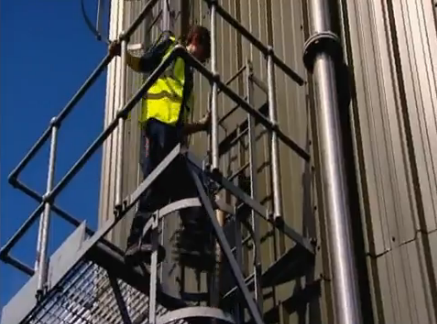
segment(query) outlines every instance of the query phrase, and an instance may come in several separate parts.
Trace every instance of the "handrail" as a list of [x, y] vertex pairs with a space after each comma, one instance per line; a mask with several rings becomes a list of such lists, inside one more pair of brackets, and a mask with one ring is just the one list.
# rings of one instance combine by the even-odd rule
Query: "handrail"
[[219, 89], [231, 99], [236, 103], [240, 104], [241, 107], [263, 125], [268, 131], [272, 132], [276, 132], [279, 139], [285, 144], [291, 148], [301, 157], [306, 161], [310, 161], [310, 155], [302, 148], [295, 142], [291, 139], [283, 132], [279, 128], [277, 124], [273, 124], [257, 110], [252, 107], [249, 103], [239, 96], [236, 92], [226, 85], [221, 81], [209, 70], [197, 60], [184, 50], [181, 55], [187, 63], [193, 67], [206, 78], [209, 80], [215, 80]]
[[[68, 116], [79, 101], [85, 94], [87, 90], [91, 87], [107, 66], [111, 62], [113, 57], [109, 54], [107, 54], [76, 93], [62, 110], [56, 118], [56, 125], [60, 127], [65, 118]], [[14, 185], [14, 179], [22, 172], [25, 167], [46, 142], [50, 136], [51, 130], [54, 124], [50, 124], [50, 126], [45, 130], [43, 134], [20, 162], [16, 168], [11, 172], [8, 178], [11, 185]], [[133, 33], [142, 21], [153, 8], [158, 1], [159, 0], [150, 0], [148, 2], [132, 24], [120, 38], [123, 39], [128, 39]]]
[[[266, 46], [259, 40], [254, 36], [240, 23], [234, 18], [219, 4], [217, 0], [204, 0], [209, 6], [214, 5], [217, 14], [218, 14], [233, 27], [239, 31], [243, 36], [257, 48], [265, 55], [267, 56], [269, 52], [269, 47]], [[301, 86], [305, 84], [305, 80], [294, 71], [284, 62], [278, 57], [274, 54], [272, 58], [275, 65], [276, 65], [287, 75], [298, 84]]]
[[[244, 99], [237, 94], [226, 84], [221, 81], [218, 75], [210, 71], [186, 51], [181, 45], [175, 47], [172, 52], [147, 79], [132, 97], [117, 113], [113, 120], [89, 147], [58, 183], [54, 188], [41, 197], [34, 191], [18, 181], [18, 177], [21, 172], [49, 138], [53, 128], [59, 128], [64, 120], [70, 113], [78, 102], [111, 61], [113, 57], [108, 53], [76, 93], [58, 115], [13, 171], [9, 174], [9, 182], [40, 203], [40, 204], [5, 245], [0, 251], [0, 258], [16, 264], [18, 261], [11, 262], [11, 258], [8, 254], [14, 245], [25, 233], [35, 221], [46, 204], [50, 204], [54, 211], [73, 225], [77, 225], [77, 220], [53, 204], [54, 199], [68, 184], [72, 179], [82, 168], [89, 159], [117, 127], [120, 120], [126, 119], [129, 113], [141, 98], [143, 93], [147, 91], [176, 57], [182, 57], [189, 64], [216, 86], [216, 94], [222, 92], [245, 110], [251, 116], [265, 127], [269, 131], [276, 134], [278, 138], [291, 148], [307, 162], [310, 158], [309, 154], [280, 130], [278, 126], [266, 118]], [[129, 28], [118, 39], [125, 43], [157, 2], [159, 0], [150, 0]], [[245, 28], [237, 23], [236, 28], [262, 51], [274, 62], [278, 61], [285, 64], [276, 57], [270, 49], [261, 44], [257, 44], [258, 40], [251, 35]], [[215, 2], [216, 10], [221, 16], [225, 15], [225, 20], [233, 22], [232, 17], [226, 18], [226, 12]], [[230, 82], [243, 72], [246, 67], [244, 66], [231, 78]], [[294, 72], [290, 69], [286, 73], [291, 77], [296, 79]], [[205, 0], [208, 4], [211, 0]]]
[[157, 68], [147, 79], [140, 88], [116, 115], [116, 116], [113, 120], [90, 146], [74, 165], [70, 169], [66, 174], [51, 191], [45, 196], [40, 204], [31, 215], [23, 224], [19, 229], [3, 247], [0, 251], [0, 257], [4, 258], [18, 241], [35, 221], [42, 210], [46, 201], [52, 202], [60, 192], [82, 168], [89, 159], [116, 128], [120, 118], [127, 118], [127, 116], [141, 98], [144, 92], [146, 92], [176, 57], [185, 52], [181, 46], [176, 46], [171, 53]]

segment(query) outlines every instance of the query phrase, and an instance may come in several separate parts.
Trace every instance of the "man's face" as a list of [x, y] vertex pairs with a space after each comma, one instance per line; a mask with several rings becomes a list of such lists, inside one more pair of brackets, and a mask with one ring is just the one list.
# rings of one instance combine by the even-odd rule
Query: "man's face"
[[206, 59], [204, 53], [204, 49], [202, 45], [194, 41], [192, 49], [193, 47], [192, 55], [198, 60], [203, 63], [205, 63]]

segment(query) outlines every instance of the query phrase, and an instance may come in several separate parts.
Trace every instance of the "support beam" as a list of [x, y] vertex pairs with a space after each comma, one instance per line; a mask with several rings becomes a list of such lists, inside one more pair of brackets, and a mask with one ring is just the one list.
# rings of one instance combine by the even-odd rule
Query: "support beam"
[[210, 219], [219, 244], [231, 268], [232, 273], [243, 296], [243, 298], [253, 319], [256, 324], [264, 324], [261, 314], [245, 283], [245, 281], [237, 262], [232, 254], [231, 249], [223, 231], [216, 217], [211, 203], [195, 171], [192, 166], [188, 165], [191, 170], [192, 177], [193, 177], [202, 203]]
[[120, 314], [124, 324], [132, 324], [126, 305], [124, 300], [119, 286], [116, 278], [110, 274], [108, 274], [109, 280], [117, 303], [118, 309], [119, 307]]

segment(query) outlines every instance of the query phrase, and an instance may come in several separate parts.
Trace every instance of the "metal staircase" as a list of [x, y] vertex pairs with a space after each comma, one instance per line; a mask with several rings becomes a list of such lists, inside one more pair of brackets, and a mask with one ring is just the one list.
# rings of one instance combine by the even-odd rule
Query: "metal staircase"
[[[274, 54], [273, 49], [265, 46], [214, 1], [204, 0], [209, 4], [211, 13], [212, 67], [210, 71], [178, 45], [172, 53], [147, 79], [134, 95], [119, 110], [116, 117], [61, 180], [54, 186], [53, 179], [58, 130], [75, 105], [104, 70], [113, 58], [107, 55], [59, 115], [52, 120], [48, 128], [8, 178], [10, 183], [38, 202], [39, 206], [0, 251], [2, 260], [29, 275], [30, 279], [3, 309], [2, 324], [34, 323], [121, 323], [125, 324], [154, 323], [164, 324], [174, 321], [189, 323], [198, 322], [200, 318], [234, 323], [251, 322], [261, 324], [265, 322], [263, 307], [263, 288], [276, 286], [301, 276], [313, 265], [315, 252], [311, 241], [287, 225], [284, 220], [279, 186], [278, 141], [282, 142], [307, 162], [310, 155], [277, 127], [273, 75], [274, 67], [279, 68], [301, 86], [305, 81]], [[212, 83], [211, 97], [212, 127], [209, 163], [197, 160], [185, 147], [178, 145], [144, 181], [127, 197], [121, 197], [121, 158], [117, 167], [117, 203], [114, 207], [115, 218], [106, 222], [96, 233], [54, 203], [57, 196], [109, 136], [117, 130], [121, 157], [123, 146], [123, 123], [144, 92], [152, 85], [176, 57], [181, 57]], [[124, 263], [123, 252], [104, 238], [137, 202], [140, 196], [165, 168], [177, 160], [187, 164], [198, 190], [198, 196], [172, 203], [157, 211], [145, 226], [144, 231], [156, 231], [161, 220], [179, 210], [202, 205], [212, 226], [212, 230], [234, 278], [235, 286], [222, 295], [218, 305], [211, 302], [207, 294], [191, 295], [178, 293], [159, 280], [156, 251], [149, 266], [129, 267]], [[253, 74], [251, 65], [248, 61], [228, 83], [221, 82], [216, 66], [215, 22], [218, 14], [265, 55], [268, 69], [267, 86]], [[254, 130], [256, 124], [261, 124], [270, 132], [271, 140], [272, 171], [274, 210], [268, 210], [256, 200]], [[294, 246], [266, 269], [261, 269], [259, 227], [261, 222], [267, 222], [294, 241]], [[50, 137], [51, 141], [49, 171], [46, 194], [41, 196], [18, 179], [19, 175], [37, 152]], [[41, 214], [37, 261], [34, 270], [10, 255], [12, 248]], [[249, 159], [229, 178], [224, 178], [219, 169], [218, 158], [243, 136], [249, 137]], [[48, 227], [52, 211], [77, 228], [51, 257], [47, 257]], [[235, 111], [240, 108], [247, 112], [247, 119], [219, 143], [218, 128]], [[120, 37], [122, 44], [121, 63], [125, 66], [125, 55], [129, 38], [159, 0], [150, 0], [134, 22]], [[214, 214], [219, 209], [233, 225], [246, 228], [248, 235], [237, 239], [231, 247], [226, 232], [226, 224], [222, 227]], [[241, 268], [241, 248], [249, 241], [252, 245], [253, 273], [245, 277]], [[219, 119], [217, 113], [217, 96], [220, 92], [235, 101], [236, 107]], [[244, 72], [246, 83], [246, 95], [243, 99], [227, 85]], [[257, 108], [253, 106], [253, 86], [264, 89], [267, 99], [265, 104]], [[221, 188], [233, 195], [239, 203], [233, 207], [215, 197]], [[240, 310], [246, 309], [250, 317], [238, 315], [231, 301], [235, 296], [241, 303]], [[246, 181], [247, 192], [243, 190], [242, 180]], [[205, 178], [213, 185], [204, 186]], [[247, 170], [250, 175], [245, 179], [243, 175]]]

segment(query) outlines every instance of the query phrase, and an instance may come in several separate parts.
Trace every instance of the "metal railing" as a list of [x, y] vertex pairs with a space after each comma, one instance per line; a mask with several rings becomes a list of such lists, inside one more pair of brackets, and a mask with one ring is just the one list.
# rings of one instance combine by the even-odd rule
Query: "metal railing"
[[[81, 222], [54, 204], [56, 198], [109, 136], [117, 129], [119, 153], [122, 157], [124, 120], [142, 96], [153, 84], [174, 59], [181, 57], [189, 64], [212, 83], [212, 100], [211, 104], [212, 120], [212, 169], [218, 169], [218, 130], [219, 118], [217, 112], [217, 95], [222, 92], [248, 113], [248, 120], [252, 125], [255, 121], [261, 124], [270, 132], [272, 143], [271, 147], [273, 178], [274, 211], [273, 218], [278, 219], [282, 216], [280, 195], [279, 176], [278, 140], [282, 141], [307, 162], [309, 158], [309, 154], [281, 131], [276, 123], [275, 96], [273, 81], [274, 66], [278, 67], [300, 86], [304, 84], [303, 79], [299, 76], [274, 54], [273, 49], [265, 46], [231, 16], [215, 1], [204, 0], [211, 6], [212, 71], [209, 70], [187, 52], [182, 46], [177, 46], [172, 53], [148, 78], [131, 98], [125, 103], [125, 90], [123, 85], [121, 104], [113, 120], [94, 141], [58, 183], [54, 186], [53, 177], [56, 158], [57, 134], [64, 121], [87, 91], [102, 73], [113, 57], [107, 54], [73, 97], [62, 110], [59, 115], [51, 120], [50, 125], [9, 176], [9, 182], [40, 204], [3, 247], [0, 251], [0, 259], [29, 275], [33, 275], [39, 269], [38, 288], [38, 294], [43, 295], [46, 285], [48, 233], [51, 210], [73, 225], [78, 226]], [[266, 56], [268, 71], [268, 83], [269, 119], [253, 107], [249, 94], [247, 100], [241, 97], [228, 86], [220, 80], [216, 65], [216, 41], [215, 18], [217, 14], [227, 21]], [[42, 196], [19, 180], [20, 174], [49, 138], [51, 138], [49, 167], [46, 193]], [[34, 270], [12, 256], [10, 251], [37, 219], [42, 212], [38, 237], [38, 253]], [[128, 29], [119, 36], [122, 50], [121, 59], [123, 69], [122, 76], [125, 76], [127, 45], [129, 38], [159, 0], [150, 0]], [[120, 212], [123, 203], [121, 194], [122, 172], [122, 159], [119, 157], [117, 166], [116, 197], [115, 213]], [[88, 233], [93, 234], [91, 230], [87, 229]], [[250, 150], [252, 157], [254, 148]], [[251, 171], [251, 179], [255, 178]], [[245, 71], [250, 74], [250, 68]]]

